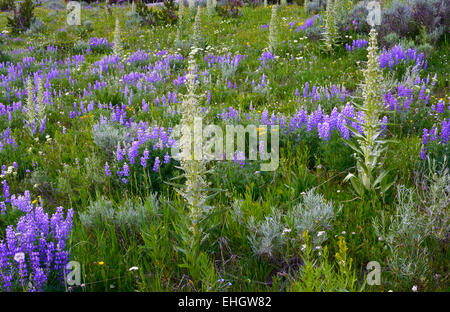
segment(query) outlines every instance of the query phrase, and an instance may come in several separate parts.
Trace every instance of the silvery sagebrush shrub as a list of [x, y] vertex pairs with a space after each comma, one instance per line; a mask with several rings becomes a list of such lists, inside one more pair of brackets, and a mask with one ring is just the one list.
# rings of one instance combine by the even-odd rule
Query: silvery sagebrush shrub
[[159, 208], [159, 203], [155, 194], [152, 194], [142, 200], [140, 199], [127, 199], [120, 203], [116, 204], [108, 200], [101, 198], [91, 203], [84, 212], [80, 212], [80, 220], [82, 225], [94, 231], [101, 231], [111, 225], [118, 229], [124, 228], [133, 232], [137, 232], [143, 224], [156, 214]]
[[318, 41], [323, 39], [324, 36], [322, 28], [318, 25], [314, 25], [314, 26], [306, 28], [305, 31], [305, 36], [310, 40], [313, 42], [318, 42]]
[[26, 35], [31, 35], [39, 33], [45, 30], [45, 24], [38, 18], [36, 18], [30, 25], [29, 30], [28, 28], [25, 32]]
[[[310, 233], [316, 233], [319, 228], [328, 228], [335, 214], [333, 204], [332, 202], [327, 202], [322, 194], [316, 194], [312, 189], [303, 196], [303, 202], [296, 205], [290, 210], [288, 211], [287, 218], [287, 225], [298, 233], [302, 233], [306, 231]], [[326, 239], [326, 234], [324, 234], [321, 238], [314, 242], [320, 244], [322, 240]]]
[[[382, 22], [379, 28], [380, 41], [389, 44], [391, 38], [385, 37], [395, 32], [401, 39], [406, 37], [413, 38], [419, 34], [421, 27], [424, 26], [428, 35], [431, 44], [436, 44], [449, 28], [450, 24], [448, 17], [450, 14], [450, 4], [445, 0], [394, 0], [388, 4], [382, 6], [381, 18]], [[369, 33], [370, 27], [367, 23], [366, 19], [368, 12], [367, 8], [368, 0], [364, 0], [357, 3], [350, 12], [345, 24], [349, 25], [359, 33]]]
[[412, 3], [412, 10], [411, 14], [413, 19], [417, 25], [424, 25], [429, 32], [434, 29], [441, 27], [448, 29], [450, 26], [450, 22], [448, 18], [450, 15], [450, 3], [445, 0], [413, 0]]
[[109, 156], [113, 156], [118, 144], [124, 142], [128, 142], [129, 140], [128, 135], [123, 129], [119, 129], [113, 125], [109, 123], [98, 123], [94, 125], [93, 132], [93, 140], [96, 145], [105, 153]]
[[222, 79], [225, 81], [227, 81], [231, 79], [235, 76], [239, 64], [236, 65], [235, 63], [231, 62], [222, 62], [221, 64], [220, 62], [220, 67], [222, 75]]
[[135, 11], [128, 11], [126, 14], [126, 25], [127, 27], [141, 25], [143, 22], [143, 20], [141, 16]]
[[91, 203], [84, 212], [81, 212], [79, 216], [82, 225], [86, 227], [94, 229], [94, 228], [101, 229], [100, 226], [103, 226], [104, 223], [114, 220], [115, 211], [112, 202], [101, 198]]
[[314, 1], [310, 1], [306, 2], [306, 13], [309, 14], [316, 14], [320, 12], [321, 10], [325, 10], [326, 6], [326, 0], [316, 0]]
[[[48, 0], [44, 1], [41, 1], [41, 6], [42, 6], [49, 9], [58, 11], [66, 9], [65, 3], [63, 1], [59, 0]], [[68, 0], [67, 2], [69, 2]]]
[[376, 233], [389, 249], [390, 253], [386, 260], [389, 271], [404, 286], [408, 288], [419, 283], [426, 283], [432, 271], [432, 256], [437, 250], [429, 250], [428, 246], [433, 246], [430, 241], [434, 241], [438, 249], [445, 253], [445, 247], [449, 240], [450, 226], [450, 215], [448, 209], [450, 201], [450, 175], [445, 161], [439, 169], [435, 161], [428, 160], [428, 167], [420, 182], [416, 183], [418, 189], [410, 189], [400, 185], [397, 191], [398, 201], [395, 214], [387, 218], [384, 213], [373, 219], [373, 225]]
[[392, 32], [388, 34], [387, 34], [384, 39], [385, 41], [386, 47], [389, 47], [387, 48], [394, 46], [399, 43], [400, 39], [400, 38], [397, 33]]
[[85, 52], [89, 47], [89, 43], [87, 43], [81, 40], [75, 42], [72, 49], [73, 53], [77, 54], [81, 54], [85, 53]]
[[403, 1], [399, 0], [395, 0], [391, 5], [383, 8], [382, 10], [381, 17], [382, 23], [381, 23], [379, 32], [381, 38], [392, 32], [396, 32], [399, 36], [404, 37], [411, 36], [417, 32], [417, 27], [414, 22], [411, 15], [411, 10], [407, 3]]
[[86, 19], [82, 21], [82, 24], [88, 32], [92, 30], [92, 28], [93, 22], [91, 20], [87, 19]]
[[249, 239], [254, 254], [258, 256], [266, 255], [270, 257], [282, 255], [282, 250], [286, 243], [283, 236], [282, 237], [283, 226], [281, 213], [274, 208], [272, 208], [271, 214], [265, 217], [264, 220], [257, 222], [252, 215], [248, 222], [247, 226], [250, 232]]
[[425, 244], [426, 237], [430, 234], [425, 217], [419, 211], [418, 206], [414, 200], [413, 195], [413, 191], [401, 185], [397, 191], [398, 202], [395, 214], [388, 217], [382, 211], [380, 216], [376, 217], [373, 221], [375, 232], [379, 239], [385, 243], [389, 249], [390, 253], [386, 260], [387, 267], [389, 268], [389, 273], [406, 286], [413, 285], [428, 274], [430, 270], [429, 263], [429, 252]]
[[428, 158], [428, 167], [421, 184], [421, 190], [422, 208], [428, 217], [427, 227], [434, 238], [442, 242], [448, 242], [450, 235], [450, 215], [449, 211], [450, 197], [450, 175], [446, 157], [439, 165], [437, 161]]
[[[262, 220], [257, 222], [252, 215], [247, 223], [247, 227], [249, 231], [249, 239], [251, 247], [255, 255], [260, 256], [267, 256], [271, 258], [283, 256], [284, 252], [284, 248], [288, 242], [288, 237], [294, 237], [294, 246], [298, 247], [302, 241], [303, 233], [308, 232], [312, 238], [311, 242], [316, 245], [322, 245], [327, 239], [326, 230], [330, 228], [335, 215], [339, 213], [340, 207], [336, 213], [332, 202], [327, 202], [321, 194], [316, 194], [314, 188], [305, 193], [301, 202], [291, 208], [285, 213], [273, 207], [271, 213]], [[235, 205], [234, 209], [236, 213], [240, 205]]]

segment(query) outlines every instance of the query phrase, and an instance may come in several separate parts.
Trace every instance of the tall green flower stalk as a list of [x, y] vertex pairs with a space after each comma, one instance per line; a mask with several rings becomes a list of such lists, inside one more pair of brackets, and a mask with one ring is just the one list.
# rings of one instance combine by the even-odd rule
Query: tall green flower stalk
[[276, 51], [277, 45], [278, 34], [277, 23], [277, 14], [278, 4], [277, 6], [276, 4], [272, 6], [272, 13], [269, 28], [269, 49], [272, 54]]
[[43, 124], [44, 120], [46, 119], [46, 115], [45, 111], [46, 109], [44, 99], [44, 87], [43, 82], [40, 77], [38, 81], [37, 99], [37, 103], [35, 102], [33, 92], [33, 86], [32, 79], [29, 77], [26, 83], [27, 97], [27, 118], [29, 125], [29, 130], [31, 135], [34, 135], [34, 131]]
[[380, 82], [384, 79], [379, 64], [379, 58], [377, 44], [377, 31], [372, 27], [370, 34], [370, 40], [368, 50], [368, 61], [366, 70], [364, 72], [365, 82], [363, 88], [363, 97], [364, 99], [363, 106], [359, 108], [364, 112], [363, 122], [360, 123], [363, 133], [361, 134], [351, 126], [347, 126], [353, 133], [356, 138], [358, 145], [356, 145], [348, 139], [347, 142], [352, 149], [356, 152], [357, 168], [357, 175], [350, 173], [346, 176], [345, 181], [350, 180], [355, 191], [361, 197], [369, 196], [374, 204], [376, 198], [386, 192], [394, 182], [387, 183], [386, 179], [389, 171], [386, 171], [381, 168], [380, 158], [387, 148], [388, 141], [381, 140], [382, 132], [382, 122], [380, 118], [383, 108], [383, 101], [379, 86]]
[[122, 51], [122, 42], [120, 24], [119, 17], [120, 16], [116, 15], [115, 27], [113, 45], [113, 54], [117, 56], [120, 56]]
[[33, 127], [35, 127], [35, 121], [37, 116], [36, 107], [34, 100], [33, 91], [32, 81], [29, 77], [26, 84], [27, 96], [27, 117], [29, 124], [30, 133], [32, 134], [33, 132]]
[[268, 5], [267, 0], [264, 0], [264, 5], [263, 3], [265, 9], [266, 8], [267, 8]]
[[184, 19], [183, 21], [185, 8], [184, 5], [184, 0], [180, 0], [179, 2], [178, 11], [178, 21], [176, 34], [175, 43], [177, 47], [181, 47], [181, 40], [183, 33]]
[[198, 48], [200, 47], [201, 42], [202, 38], [201, 29], [201, 8], [202, 7], [198, 6], [197, 11], [194, 22], [193, 27], [193, 42], [192, 46]]
[[325, 45], [327, 49], [327, 50], [332, 51], [336, 40], [337, 33], [336, 18], [335, 5], [334, 5], [332, 0], [327, 0], [326, 16], [325, 21]]
[[188, 4], [189, 10], [193, 11], [195, 7], [195, 0], [189, 0]]
[[178, 9], [178, 25], [182, 24], [185, 8], [184, 5], [184, 0], [180, 0], [179, 2]]
[[340, 17], [342, 16], [343, 10], [343, 0], [334, 0], [333, 3], [333, 12], [334, 16], [333, 16], [335, 21], [338, 22]]
[[46, 117], [45, 111], [46, 109], [44, 101], [44, 88], [43, 81], [40, 77], [38, 83], [38, 94], [37, 98], [38, 102], [38, 122], [40, 126], [44, 121]]
[[[208, 193], [209, 184], [207, 180], [207, 175], [209, 171], [207, 169], [208, 160], [206, 155], [202, 153], [203, 147], [202, 142], [195, 139], [202, 136], [202, 128], [196, 126], [196, 120], [203, 116], [200, 103], [200, 97], [197, 93], [196, 68], [195, 56], [197, 49], [192, 47], [188, 63], [187, 88], [187, 94], [183, 95], [179, 108], [182, 115], [180, 123], [182, 134], [179, 144], [181, 148], [181, 157], [178, 157], [180, 164], [180, 169], [184, 172], [185, 184], [178, 189], [179, 194], [185, 199], [188, 207], [188, 213], [184, 218], [184, 226], [182, 231], [180, 231], [181, 240], [181, 246], [180, 250], [184, 255], [184, 262], [180, 266], [187, 269], [195, 285], [200, 285], [205, 291], [211, 288], [217, 279], [214, 268], [207, 254], [201, 251], [201, 243], [207, 237], [205, 227], [203, 222], [208, 214], [210, 209], [206, 204], [209, 198]], [[204, 155], [199, 159], [193, 159], [191, 151], [193, 146], [194, 156], [199, 153]], [[194, 138], [194, 142], [192, 145], [192, 133]]]
[[345, 16], [349, 16], [347, 15], [349, 14], [353, 4], [351, 0], [342, 0], [342, 9]]
[[349, 11], [352, 5], [351, 1], [347, 0], [334, 0], [333, 12], [336, 23], [344, 23], [349, 13]]
[[212, 2], [214, 1], [211, 0], [207, 0], [207, 14], [210, 18], [213, 14], [214, 16], [214, 7]]
[[281, 0], [280, 2], [280, 6], [283, 7], [287, 6], [287, 0]]
[[[193, 160], [191, 153], [187, 153], [181, 158], [180, 163], [181, 167], [184, 172], [186, 180], [185, 186], [185, 190], [181, 192], [183, 196], [187, 201], [190, 208], [190, 217], [192, 225], [192, 231], [195, 237], [198, 233], [196, 227], [197, 222], [202, 213], [202, 206], [204, 202], [204, 191], [208, 186], [205, 178], [206, 170], [206, 161], [202, 160]], [[197, 49], [193, 48], [189, 56], [189, 63], [187, 79], [187, 93], [183, 98], [180, 108], [182, 114], [181, 123], [182, 127], [190, 130], [194, 129], [194, 137], [200, 133], [196, 133], [194, 125], [195, 118], [200, 117], [202, 114], [199, 102], [199, 97], [196, 93], [198, 83], [195, 78], [196, 67], [195, 54]], [[191, 136], [188, 137], [183, 134], [181, 145], [183, 149], [191, 150]], [[194, 153], [203, 148], [194, 140]]]

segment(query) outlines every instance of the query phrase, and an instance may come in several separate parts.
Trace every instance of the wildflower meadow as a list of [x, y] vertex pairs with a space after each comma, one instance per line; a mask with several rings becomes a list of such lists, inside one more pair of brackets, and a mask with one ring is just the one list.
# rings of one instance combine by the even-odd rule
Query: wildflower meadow
[[445, 0], [393, 0], [371, 1], [333, 0], [205, 0], [125, 1], [0, 0], [0, 291], [5, 292], [441, 292], [449, 291], [450, 187], [449, 2]]

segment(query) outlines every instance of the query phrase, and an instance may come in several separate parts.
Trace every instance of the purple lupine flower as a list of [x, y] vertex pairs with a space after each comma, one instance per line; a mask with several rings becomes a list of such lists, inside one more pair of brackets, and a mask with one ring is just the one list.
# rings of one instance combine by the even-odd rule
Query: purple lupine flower
[[125, 162], [123, 166], [122, 174], [127, 177], [129, 176], [129, 167], [127, 163]]
[[422, 148], [420, 152], [420, 156], [422, 160], [425, 160], [426, 158], [426, 149]]
[[117, 145], [116, 154], [116, 158], [117, 162], [121, 162], [119, 161], [123, 160], [124, 156], [124, 151], [121, 149], [119, 144]]
[[104, 168], [106, 176], [109, 177], [111, 176], [111, 173], [110, 168], [107, 162], [106, 161]]
[[433, 126], [430, 131], [429, 134], [429, 138], [431, 142], [436, 141], [437, 139], [437, 130], [435, 126]]
[[450, 120], [445, 120], [442, 122], [441, 133], [441, 143], [443, 144], [447, 144], [449, 139], [450, 129]]
[[309, 82], [307, 82], [306, 81], [305, 86], [303, 90], [303, 96], [305, 99], [308, 95], [309, 87]]
[[265, 159], [265, 147], [264, 140], [260, 140], [262, 141], [259, 141], [259, 147], [260, 159]]
[[164, 157], [164, 159], [163, 163], [166, 164], [170, 162], [170, 157], [168, 153], [166, 153]]
[[154, 162], [153, 171], [155, 172], [159, 172], [160, 162], [159, 157], [156, 157]]
[[135, 158], [139, 157], [138, 156], [139, 143], [138, 141], [134, 141], [128, 151], [128, 159], [131, 165], [135, 163]]
[[0, 289], [8, 291], [15, 291], [12, 281], [14, 280], [23, 285], [27, 285], [29, 291], [42, 291], [47, 281], [47, 275], [56, 273], [58, 280], [62, 281], [64, 274], [63, 270], [68, 262], [69, 255], [65, 248], [67, 239], [72, 231], [73, 213], [72, 208], [68, 211], [64, 219], [63, 207], [56, 208], [56, 212], [49, 218], [48, 213], [45, 213], [42, 207], [32, 207], [28, 212], [19, 219], [15, 227], [9, 225], [6, 230], [5, 240], [0, 241], [0, 280]]
[[408, 98], [406, 100], [405, 98], [404, 107], [406, 109], [410, 108], [409, 107], [409, 104], [410, 102]]
[[424, 98], [424, 93], [426, 88], [425, 84], [421, 89], [419, 95], [419, 100], [423, 100]]
[[425, 147], [428, 143], [429, 135], [428, 130], [429, 129], [424, 128], [423, 131], [422, 139], [422, 143]]
[[322, 123], [318, 123], [317, 128], [318, 130], [319, 138], [324, 139], [327, 141], [329, 140], [330, 136], [330, 129], [329, 124], [328, 122], [324, 122]]
[[387, 126], [388, 120], [387, 116], [384, 116], [381, 123], [382, 123], [381, 127], [381, 131], [383, 135], [385, 134]]
[[266, 108], [262, 113], [261, 118], [261, 122], [263, 125], [267, 125], [268, 123], [268, 112]]
[[143, 155], [140, 160], [141, 160], [141, 166], [145, 168], [147, 167], [147, 161], [149, 158], [149, 152], [147, 148], [146, 148], [143, 153]]
[[445, 108], [445, 104], [444, 104], [443, 100], [441, 100], [437, 103], [436, 108], [436, 109], [439, 113], [443, 114], [441, 113], [444, 113]]
[[245, 154], [241, 151], [237, 151], [234, 153], [234, 157], [233, 159], [234, 163], [238, 164], [241, 168], [243, 168], [245, 164]]
[[7, 184], [7, 182], [8, 181], [4, 180], [2, 182], [3, 187], [3, 191], [5, 199], [5, 202], [9, 202], [10, 192], [9, 188]]
[[142, 110], [145, 112], [147, 112], [148, 108], [148, 104], [146, 102], [144, 98], [142, 101]]

